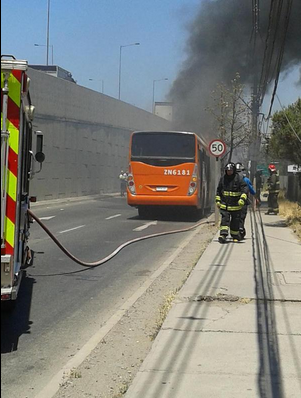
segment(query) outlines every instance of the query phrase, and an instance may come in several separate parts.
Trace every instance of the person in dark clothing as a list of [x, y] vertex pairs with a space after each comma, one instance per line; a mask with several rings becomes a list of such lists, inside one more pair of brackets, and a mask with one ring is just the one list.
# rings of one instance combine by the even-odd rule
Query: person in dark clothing
[[222, 218], [221, 220], [219, 242], [225, 244], [229, 231], [235, 243], [241, 240], [239, 229], [241, 210], [247, 199], [248, 188], [246, 183], [240, 175], [236, 171], [235, 163], [228, 163], [225, 167], [225, 174], [221, 178], [217, 187], [215, 202], [220, 211]]
[[256, 195], [256, 193], [251, 182], [249, 178], [247, 178], [245, 168], [243, 164], [239, 162], [237, 163], [236, 164], [236, 171], [242, 176], [248, 187], [248, 197], [244, 205], [241, 210], [241, 214], [240, 221], [239, 230], [241, 238], [244, 239], [246, 234], [245, 225], [244, 227], [246, 217], [247, 215], [248, 205], [251, 204], [249, 194], [254, 195]]
[[273, 214], [271, 213], [278, 214], [279, 212], [278, 197], [280, 189], [280, 185], [279, 178], [275, 165], [271, 164], [268, 167], [270, 175], [267, 181], [268, 183], [268, 210], [266, 214]]

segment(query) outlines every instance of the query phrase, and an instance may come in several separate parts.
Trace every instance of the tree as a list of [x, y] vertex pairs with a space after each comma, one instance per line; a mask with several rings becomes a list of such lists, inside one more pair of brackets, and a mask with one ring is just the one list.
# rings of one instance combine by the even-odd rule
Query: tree
[[213, 92], [214, 96], [214, 107], [206, 109], [214, 116], [216, 127], [219, 131], [219, 138], [225, 142], [228, 150], [225, 156], [227, 157], [226, 161], [229, 162], [231, 161], [234, 149], [239, 148], [240, 147], [243, 151], [250, 145], [251, 133], [251, 107], [243, 98], [244, 87], [240, 82], [240, 77], [237, 72], [235, 77], [231, 82], [231, 87], [221, 84], [217, 86], [217, 90]]
[[275, 113], [272, 118], [272, 131], [270, 139], [269, 139], [267, 151], [269, 156], [275, 158], [288, 160], [297, 165], [301, 165], [301, 97], [295, 102], [282, 110]]

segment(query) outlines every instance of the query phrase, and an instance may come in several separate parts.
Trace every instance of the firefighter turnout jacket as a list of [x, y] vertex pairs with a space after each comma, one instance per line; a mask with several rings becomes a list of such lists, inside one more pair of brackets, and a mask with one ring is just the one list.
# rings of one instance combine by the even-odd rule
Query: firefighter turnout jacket
[[268, 190], [270, 194], [279, 194], [280, 188], [279, 176], [278, 176], [277, 172], [272, 172], [272, 173], [268, 179]]
[[242, 176], [236, 173], [232, 175], [225, 174], [220, 180], [217, 188], [216, 195], [215, 199], [218, 206], [221, 210], [232, 211], [239, 211], [247, 201], [248, 187]]

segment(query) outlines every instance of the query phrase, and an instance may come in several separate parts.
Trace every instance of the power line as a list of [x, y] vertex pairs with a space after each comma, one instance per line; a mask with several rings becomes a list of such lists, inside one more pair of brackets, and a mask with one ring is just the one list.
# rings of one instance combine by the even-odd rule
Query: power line
[[266, 39], [265, 44], [264, 56], [262, 65], [262, 69], [261, 74], [259, 86], [259, 92], [260, 104], [261, 104], [265, 95], [268, 83], [271, 82], [272, 77], [275, 73], [271, 73], [271, 69], [272, 61], [274, 57], [275, 47], [278, 35], [280, 36], [280, 25], [281, 15], [283, 4], [283, 0], [271, 0], [269, 15], [269, 19]]
[[277, 68], [274, 86], [271, 102], [270, 109], [268, 114], [268, 118], [271, 114], [274, 101], [274, 98], [276, 94], [279, 78], [284, 53], [285, 45], [286, 38], [288, 29], [290, 16], [291, 14], [292, 4], [293, 0], [288, 0], [287, 6], [287, 10], [285, 18], [285, 28], [282, 40], [279, 54], [277, 64]]

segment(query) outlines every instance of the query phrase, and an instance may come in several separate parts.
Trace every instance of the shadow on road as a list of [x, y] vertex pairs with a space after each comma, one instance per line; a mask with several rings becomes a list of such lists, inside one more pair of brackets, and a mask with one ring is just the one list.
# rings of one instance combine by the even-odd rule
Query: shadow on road
[[18, 350], [18, 344], [20, 336], [25, 333], [30, 333], [30, 329], [32, 322], [29, 320], [32, 296], [33, 286], [35, 282], [34, 278], [27, 276], [26, 272], [24, 272], [23, 279], [21, 284], [15, 309], [10, 312], [5, 312], [1, 306], [1, 354], [7, 353]]
[[202, 217], [201, 212], [185, 207], [168, 207], [164, 207], [148, 208], [146, 209], [138, 215], [133, 217], [130, 217], [129, 220], [135, 220], [139, 219], [144, 220], [155, 220], [175, 222], [198, 222]]

